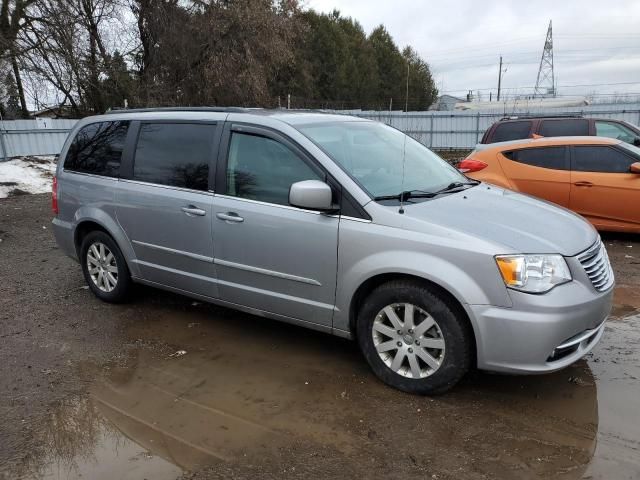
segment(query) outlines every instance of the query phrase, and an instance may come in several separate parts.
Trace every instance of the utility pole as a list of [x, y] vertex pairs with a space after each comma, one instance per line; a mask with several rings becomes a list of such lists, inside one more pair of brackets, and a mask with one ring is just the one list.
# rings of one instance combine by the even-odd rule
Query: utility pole
[[503, 60], [502, 55], [500, 55], [499, 64], [499, 73], [498, 82], [497, 99], [498, 103], [500, 101], [501, 85], [502, 70], [502, 66]]

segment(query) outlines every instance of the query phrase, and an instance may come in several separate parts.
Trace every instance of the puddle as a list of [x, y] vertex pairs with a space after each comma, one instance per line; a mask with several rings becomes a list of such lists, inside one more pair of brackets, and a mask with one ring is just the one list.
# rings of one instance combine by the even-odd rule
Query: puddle
[[638, 292], [638, 287], [627, 285], [617, 285], [615, 289], [614, 296], [614, 313], [616, 307], [623, 306], [631, 309], [635, 309], [640, 310], [640, 295]]
[[278, 478], [285, 472], [308, 472], [309, 479], [330, 471], [342, 476], [488, 478], [637, 478], [640, 471], [640, 421], [637, 411], [640, 379], [640, 317], [620, 308], [617, 319], [609, 323], [601, 347], [588, 359], [555, 374], [530, 377], [503, 376], [473, 373], [450, 394], [434, 398], [410, 396], [383, 386], [372, 376], [353, 343], [318, 333], [206, 305], [166, 304], [159, 303], [140, 310], [140, 321], [130, 332], [132, 340], [153, 338], [167, 344], [170, 351], [185, 350], [185, 354], [174, 357], [143, 348], [134, 351], [126, 366], [112, 369], [92, 386], [88, 399], [54, 413], [50, 434], [43, 439], [49, 446], [28, 473], [28, 478], [174, 478], [182, 472], [206, 469], [227, 472], [225, 479], [245, 472]]
[[602, 342], [589, 363], [598, 385], [598, 399], [600, 423], [597, 438], [597, 446], [594, 457], [587, 472], [587, 478], [627, 478], [631, 479], [640, 478], [640, 312], [637, 308], [634, 313], [628, 308], [615, 308], [613, 314], [619, 316], [609, 319]]
[[18, 475], [10, 478], [28, 479], [59, 480], [74, 478], [87, 478], [95, 480], [110, 480], [115, 478], [126, 480], [149, 478], [156, 480], [171, 480], [180, 475], [181, 469], [171, 462], [154, 453], [139, 443], [139, 436], [128, 437], [118, 430], [123, 423], [114, 417], [105, 416], [99, 405], [90, 398], [85, 397], [73, 399], [59, 406], [37, 430], [40, 441]]

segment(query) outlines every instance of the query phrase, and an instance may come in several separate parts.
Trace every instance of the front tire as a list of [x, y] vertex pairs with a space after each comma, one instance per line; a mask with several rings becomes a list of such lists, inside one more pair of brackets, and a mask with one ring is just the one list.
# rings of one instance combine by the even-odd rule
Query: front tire
[[113, 239], [103, 231], [92, 231], [85, 236], [82, 242], [80, 252], [80, 259], [84, 276], [89, 287], [96, 296], [105, 302], [114, 303], [120, 303], [125, 301], [129, 294], [132, 282], [126, 262], [119, 248]]
[[377, 287], [365, 301], [360, 309], [357, 320], [357, 336], [360, 347], [373, 372], [385, 383], [402, 391], [418, 394], [439, 394], [450, 390], [465, 374], [471, 365], [472, 343], [467, 321], [452, 308], [448, 300], [434, 289], [416, 282], [406, 281], [393, 281]]

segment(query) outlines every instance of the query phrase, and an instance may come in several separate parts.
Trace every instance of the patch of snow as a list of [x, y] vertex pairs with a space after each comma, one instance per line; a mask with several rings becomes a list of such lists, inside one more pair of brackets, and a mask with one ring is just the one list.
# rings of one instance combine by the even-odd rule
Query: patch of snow
[[46, 193], [51, 191], [52, 179], [56, 169], [55, 156], [29, 156], [27, 157], [16, 157], [8, 161], [0, 162], [0, 198], [6, 198], [16, 191], [22, 193]]

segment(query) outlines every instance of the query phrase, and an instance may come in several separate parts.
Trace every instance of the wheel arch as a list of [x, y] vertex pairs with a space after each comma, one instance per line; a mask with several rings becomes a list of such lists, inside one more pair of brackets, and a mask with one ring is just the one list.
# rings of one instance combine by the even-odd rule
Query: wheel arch
[[83, 240], [86, 235], [93, 231], [101, 231], [107, 234], [113, 238], [114, 237], [110, 233], [103, 225], [92, 220], [84, 220], [79, 223], [74, 230], [74, 245], [79, 258], [80, 258], [80, 251], [81, 245]]
[[367, 279], [359, 285], [352, 297], [349, 307], [349, 327], [352, 337], [356, 338], [358, 333], [356, 325], [358, 312], [362, 304], [372, 291], [379, 286], [392, 281], [402, 280], [414, 282], [417, 284], [427, 287], [439, 296], [453, 309], [456, 316], [463, 319], [470, 337], [473, 350], [472, 355], [475, 365], [477, 361], [477, 345], [475, 328], [467, 311], [455, 295], [445, 288], [438, 284], [423, 277], [406, 273], [390, 272], [375, 275]]
[[102, 210], [95, 212], [78, 212], [75, 219], [75, 226], [73, 234], [74, 244], [78, 258], [81, 259], [80, 250], [83, 238], [92, 231], [102, 231], [111, 237], [122, 253], [132, 276], [136, 278], [139, 274], [136, 262], [132, 261], [135, 257], [133, 249], [126, 235], [117, 222]]

